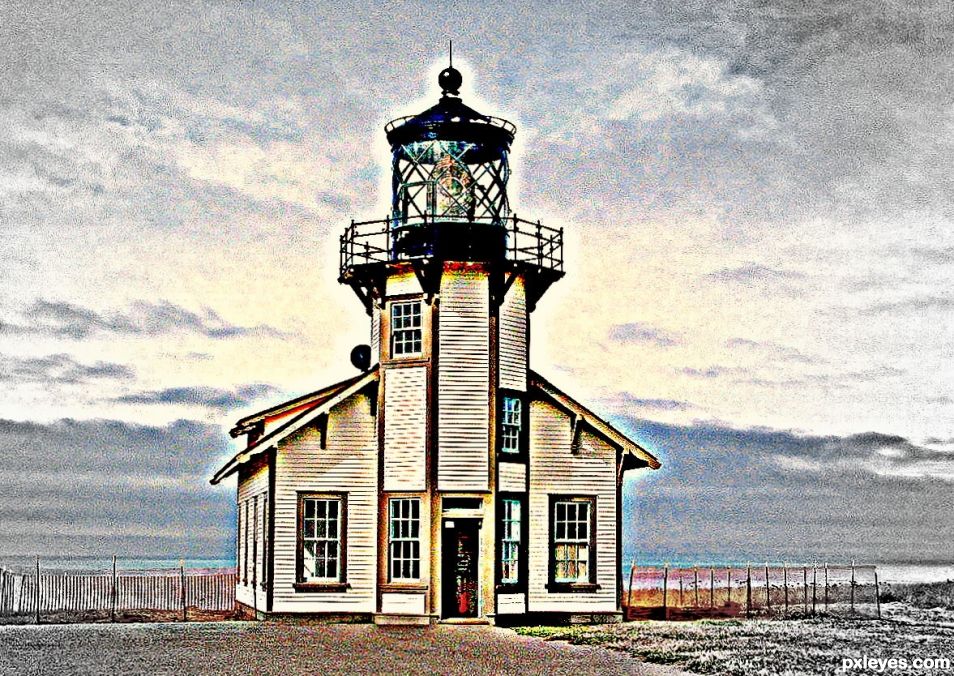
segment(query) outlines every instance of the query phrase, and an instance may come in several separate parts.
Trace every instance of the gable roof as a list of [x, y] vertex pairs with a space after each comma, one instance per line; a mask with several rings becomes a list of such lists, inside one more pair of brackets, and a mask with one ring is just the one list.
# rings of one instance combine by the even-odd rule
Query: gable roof
[[537, 373], [531, 370], [529, 374], [529, 383], [531, 388], [542, 394], [562, 408], [573, 415], [608, 442], [622, 450], [624, 454], [629, 454], [652, 469], [657, 469], [661, 467], [659, 460], [644, 448], [565, 393]]
[[[276, 405], [240, 419], [230, 431], [230, 435], [234, 438], [252, 431], [259, 423], [270, 422], [282, 417], [318, 406], [351, 385], [365, 377], [368, 373], [362, 373], [353, 377], [325, 387], [316, 391]], [[376, 371], [378, 367], [376, 365], [371, 371]]]
[[292, 416], [283, 424], [255, 441], [237, 454], [214, 474], [210, 482], [214, 485], [238, 470], [239, 466], [274, 446], [277, 442], [305, 426], [335, 406], [363, 389], [369, 384], [378, 380], [379, 375], [377, 367], [358, 376], [276, 406], [243, 419], [238, 422], [231, 432], [233, 437], [250, 432], [254, 426], [270, 417], [278, 418]]

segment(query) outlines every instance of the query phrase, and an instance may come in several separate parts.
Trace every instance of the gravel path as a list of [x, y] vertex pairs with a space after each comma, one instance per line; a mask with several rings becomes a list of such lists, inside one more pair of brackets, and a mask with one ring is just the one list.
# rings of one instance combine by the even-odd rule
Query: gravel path
[[621, 653], [603, 648], [581, 647], [519, 636], [508, 630], [479, 626], [438, 626], [429, 628], [375, 627], [371, 625], [290, 625], [275, 623], [221, 622], [217, 623], [94, 624], [22, 626], [0, 626], [0, 674], [166, 674], [174, 676], [224, 674], [406, 674], [628, 674], [654, 676], [670, 676], [680, 673], [669, 668], [643, 663]]

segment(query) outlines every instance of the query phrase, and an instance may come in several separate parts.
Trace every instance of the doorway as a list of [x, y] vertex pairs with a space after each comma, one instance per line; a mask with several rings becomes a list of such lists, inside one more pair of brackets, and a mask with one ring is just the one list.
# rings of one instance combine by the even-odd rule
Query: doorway
[[442, 617], [447, 618], [475, 618], [479, 616], [479, 560], [480, 538], [480, 519], [468, 518], [444, 519], [442, 531]]

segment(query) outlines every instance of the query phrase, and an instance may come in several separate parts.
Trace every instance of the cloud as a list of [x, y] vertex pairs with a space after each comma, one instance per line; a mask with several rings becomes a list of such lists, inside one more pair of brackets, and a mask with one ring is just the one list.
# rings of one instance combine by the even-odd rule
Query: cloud
[[776, 283], [805, 278], [803, 273], [778, 269], [755, 263], [749, 263], [741, 266], [730, 268], [724, 268], [711, 272], [705, 276], [709, 279], [722, 282], [730, 282], [751, 285], [759, 283]]
[[134, 377], [134, 371], [130, 367], [115, 363], [99, 361], [92, 364], [82, 364], [66, 354], [61, 353], [42, 357], [32, 357], [20, 358], [0, 356], [0, 382], [13, 383], [44, 383], [75, 384], [98, 380], [126, 380]]
[[902, 313], [945, 312], [954, 310], [954, 296], [948, 295], [921, 295], [899, 300], [877, 303], [861, 309], [861, 314], [870, 315], [888, 313]]
[[947, 560], [954, 533], [954, 511], [938, 507], [949, 504], [954, 482], [954, 453], [934, 450], [898, 435], [871, 432], [842, 436], [819, 436], [772, 429], [738, 429], [706, 422], [673, 426], [623, 415], [613, 421], [661, 458], [663, 469], [629, 478], [624, 490], [626, 557], [703, 561], [787, 560], [876, 561]]
[[6, 554], [130, 555], [134, 556], [231, 555], [234, 493], [210, 487], [207, 479], [230, 452], [226, 435], [216, 426], [181, 420], [160, 428], [110, 420], [75, 421], [63, 420], [45, 424], [0, 419], [0, 479], [5, 487], [0, 498], [0, 538]]
[[827, 360], [817, 356], [810, 356], [793, 347], [769, 341], [757, 341], [750, 339], [737, 337], [725, 340], [725, 347], [731, 349], [739, 349], [756, 351], [771, 359], [809, 364], [810, 363], [827, 363]]
[[724, 375], [739, 372], [741, 369], [733, 367], [713, 366], [701, 369], [689, 367], [684, 367], [679, 369], [680, 373], [696, 378], [711, 379], [717, 378]]
[[646, 343], [662, 347], [668, 347], [680, 344], [684, 341], [680, 336], [648, 324], [637, 322], [623, 323], [610, 326], [609, 335], [610, 340], [622, 343]]
[[226, 339], [250, 336], [280, 337], [286, 335], [277, 329], [263, 324], [245, 326], [229, 323], [211, 308], [205, 308], [200, 312], [195, 312], [166, 301], [154, 302], [136, 301], [125, 310], [111, 313], [101, 313], [79, 305], [63, 302], [38, 299], [22, 313], [21, 323], [0, 323], [0, 334], [5, 333], [13, 335], [42, 335], [80, 340], [98, 334], [154, 336], [175, 332], [186, 332], [199, 334], [214, 339]]
[[624, 392], [615, 397], [608, 403], [613, 404], [620, 405], [624, 407], [634, 407], [642, 409], [657, 410], [687, 410], [693, 406], [687, 402], [678, 400], [661, 398], [643, 398]]
[[168, 405], [184, 405], [201, 406], [222, 411], [237, 409], [247, 405], [256, 400], [279, 391], [268, 384], [258, 383], [240, 387], [234, 390], [226, 390], [217, 388], [197, 386], [187, 387], [176, 387], [128, 394], [117, 397], [112, 400], [118, 403], [133, 404]]

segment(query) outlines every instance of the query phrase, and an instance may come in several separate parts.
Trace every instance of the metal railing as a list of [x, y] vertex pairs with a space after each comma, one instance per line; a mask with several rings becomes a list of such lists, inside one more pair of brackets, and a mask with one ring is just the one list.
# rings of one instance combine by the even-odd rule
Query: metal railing
[[[502, 219], [485, 218], [435, 217], [395, 218], [357, 222], [353, 220], [340, 238], [340, 272], [343, 277], [358, 266], [390, 263], [436, 256], [435, 246], [439, 239], [453, 240], [455, 232], [466, 233], [471, 237], [485, 235], [492, 241], [495, 236], [503, 235], [503, 259], [513, 262], [533, 265], [544, 270], [563, 273], [563, 229], [545, 226], [539, 221], [534, 222], [522, 219], [515, 214]], [[415, 234], [420, 235], [414, 246], [407, 246], [408, 239]]]
[[[516, 130], [516, 126], [511, 122], [501, 118], [490, 116], [482, 116], [482, 118], [469, 118], [465, 121], [469, 124], [486, 124], [489, 126], [497, 127], [505, 130], [511, 134], [515, 134]], [[419, 117], [419, 115], [409, 115], [394, 119], [387, 123], [385, 127], [385, 132], [387, 133], [411, 120]]]

